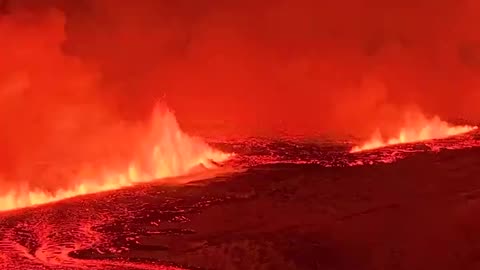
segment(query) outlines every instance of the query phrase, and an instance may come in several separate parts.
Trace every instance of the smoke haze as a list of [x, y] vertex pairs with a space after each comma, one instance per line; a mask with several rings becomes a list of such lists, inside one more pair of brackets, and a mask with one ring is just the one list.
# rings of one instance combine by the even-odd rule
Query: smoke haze
[[66, 51], [100, 68], [106, 82], [112, 90], [103, 90], [123, 117], [134, 118], [145, 116], [155, 98], [165, 97], [185, 127], [196, 132], [229, 132], [235, 134], [275, 133], [281, 130], [288, 133], [307, 133], [354, 134], [371, 132], [373, 128], [392, 122], [407, 109], [416, 107], [428, 114], [436, 114], [446, 118], [464, 118], [475, 121], [479, 119], [480, 112], [475, 105], [479, 97], [477, 74], [480, 66], [480, 34], [475, 26], [480, 20], [480, 5], [474, 1], [432, 0], [408, 1], [349, 0], [337, 1], [290, 0], [278, 1], [186, 1], [52, 1], [40, 4], [35, 1], [11, 1], [10, 10], [35, 6], [36, 10], [53, 6], [64, 11], [66, 15]]
[[154, 97], [165, 96], [185, 127], [196, 132], [227, 132], [233, 134], [276, 134], [280, 132], [307, 134], [353, 135], [370, 134], [373, 128], [387, 128], [400, 119], [405, 111], [418, 110], [430, 115], [436, 114], [445, 119], [464, 118], [473, 122], [480, 119], [478, 79], [480, 64], [480, 32], [476, 26], [480, 21], [480, 5], [474, 1], [432, 0], [408, 1], [349, 0], [337, 1], [290, 0], [278, 1], [183, 1], [86, 1], [82, 8], [65, 5], [72, 15], [67, 20], [68, 46], [73, 53], [100, 66], [110, 81], [123, 89], [112, 94], [123, 115], [141, 117], [144, 108], [149, 108]]

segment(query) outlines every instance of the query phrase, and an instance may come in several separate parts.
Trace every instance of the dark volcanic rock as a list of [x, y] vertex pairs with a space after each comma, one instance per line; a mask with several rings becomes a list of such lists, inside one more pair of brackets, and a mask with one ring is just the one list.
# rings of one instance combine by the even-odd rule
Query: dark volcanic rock
[[0, 265], [5, 269], [76, 269], [81, 266], [93, 269], [147, 269], [152, 266], [162, 269], [161, 264], [192, 269], [333, 269], [476, 269], [480, 267], [480, 148], [461, 150], [447, 150], [436, 153], [424, 151], [390, 164], [329, 168], [316, 164], [273, 164], [252, 167], [245, 172], [180, 187], [145, 185], [123, 190], [81, 197], [51, 205], [5, 214], [0, 218]]

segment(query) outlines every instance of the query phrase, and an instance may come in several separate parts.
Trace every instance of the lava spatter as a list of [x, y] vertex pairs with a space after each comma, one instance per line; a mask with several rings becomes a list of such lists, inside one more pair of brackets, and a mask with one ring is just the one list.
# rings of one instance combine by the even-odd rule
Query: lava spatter
[[382, 136], [378, 131], [373, 135], [370, 140], [358, 146], [354, 146], [351, 150], [352, 153], [375, 149], [393, 145], [418, 142], [426, 141], [436, 139], [441, 139], [445, 138], [470, 132], [478, 128], [477, 126], [463, 125], [453, 125], [441, 120], [438, 116], [428, 119], [422, 116], [418, 116], [413, 122], [409, 121], [405, 127], [401, 128], [397, 135], [387, 139], [382, 138]]
[[166, 108], [156, 105], [149, 130], [141, 139], [140, 142], [132, 142], [132, 160], [124, 162], [124, 168], [114, 167], [110, 169], [109, 164], [95, 164], [93, 171], [91, 164], [82, 164], [78, 166], [90, 166], [88, 173], [82, 171], [77, 175], [72, 176], [72, 179], [65, 179], [65, 181], [72, 181], [76, 184], [69, 188], [52, 191], [45, 191], [40, 189], [32, 190], [27, 187], [15, 187], [3, 192], [0, 196], [0, 210], [8, 210], [57, 201], [75, 196], [117, 189], [129, 186], [139, 182], [143, 182], [184, 175], [201, 166], [208, 169], [216, 168], [217, 164], [228, 159], [231, 155], [215, 149], [199, 138], [190, 136], [181, 130], [172, 112]]

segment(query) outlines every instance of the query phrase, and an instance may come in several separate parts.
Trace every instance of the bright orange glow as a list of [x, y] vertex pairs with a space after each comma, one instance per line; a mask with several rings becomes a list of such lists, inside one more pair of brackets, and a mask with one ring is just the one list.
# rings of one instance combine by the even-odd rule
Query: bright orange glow
[[351, 149], [352, 153], [385, 147], [391, 145], [417, 142], [435, 139], [439, 139], [466, 133], [476, 129], [476, 126], [467, 126], [469, 125], [460, 126], [452, 125], [442, 120], [436, 116], [431, 119], [427, 119], [420, 115], [415, 121], [409, 121], [407, 125], [400, 130], [397, 136], [384, 140], [379, 132], [377, 132], [372, 136], [370, 140], [359, 146], [356, 146]]
[[[12, 189], [0, 196], [0, 211], [8, 210], [52, 202], [76, 196], [127, 187], [139, 182], [143, 182], [170, 177], [185, 175], [198, 166], [203, 166], [207, 168], [215, 168], [214, 162], [221, 162], [227, 160], [230, 155], [214, 149], [198, 138], [192, 137], [184, 133], [180, 128], [173, 113], [158, 106], [154, 111], [149, 135], [145, 136], [140, 144], [140, 149], [134, 149], [137, 144], [132, 141], [132, 150], [134, 158], [125, 168], [118, 170], [114, 168], [103, 167], [93, 170], [90, 166], [74, 177], [73, 182], [77, 184], [70, 188], [58, 190], [52, 193], [41, 190], [28, 190], [28, 188], [18, 188]], [[73, 179], [64, 179], [70, 181]]]

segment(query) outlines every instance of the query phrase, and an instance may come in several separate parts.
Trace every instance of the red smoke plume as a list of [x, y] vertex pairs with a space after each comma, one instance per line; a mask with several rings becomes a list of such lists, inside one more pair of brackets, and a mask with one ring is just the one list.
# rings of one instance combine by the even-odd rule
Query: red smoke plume
[[475, 0], [392, 0], [388, 1], [366, 0], [319, 1], [311, 0], [255, 1], [251, 0], [198, 2], [190, 0], [169, 1], [147, 0], [143, 1], [85, 0], [80, 1], [56, 0], [45, 1], [19, 0], [10, 2], [10, 10], [55, 6], [66, 12], [67, 39], [65, 47], [69, 53], [74, 54], [98, 66], [104, 75], [102, 82], [116, 87], [103, 91], [123, 118], [145, 118], [152, 104], [151, 100], [161, 92], [176, 111], [186, 129], [200, 133], [217, 133], [259, 135], [276, 134], [280, 131], [289, 133], [369, 136], [375, 128], [390, 129], [401, 121], [403, 113], [414, 105], [430, 116], [438, 115], [443, 119], [463, 118], [470, 121], [480, 121], [479, 99], [480, 33], [476, 27], [480, 22], [480, 6]]
[[[479, 99], [480, 45], [480, 4], [472, 0], [392, 0], [388, 1], [366, 0], [319, 1], [313, 0], [253, 1], [209, 1], [201, 3], [189, 0], [171, 1], [85, 1], [85, 8], [79, 9], [76, 4], [66, 5], [71, 14], [67, 23], [70, 50], [100, 65], [110, 81], [122, 85], [125, 90], [114, 93], [125, 115], [137, 115], [161, 88], [187, 129], [202, 133], [211, 130], [240, 134], [277, 134], [279, 130], [289, 133], [369, 136], [376, 129], [399, 129], [405, 112], [412, 107], [418, 107], [429, 117], [437, 115], [442, 119], [463, 118], [470, 121], [480, 121]], [[130, 105], [133, 94], [136, 104]]]

